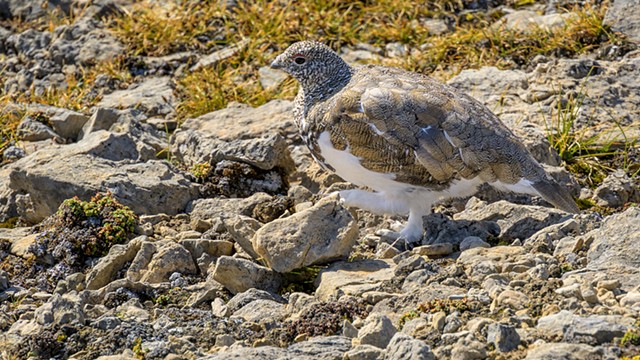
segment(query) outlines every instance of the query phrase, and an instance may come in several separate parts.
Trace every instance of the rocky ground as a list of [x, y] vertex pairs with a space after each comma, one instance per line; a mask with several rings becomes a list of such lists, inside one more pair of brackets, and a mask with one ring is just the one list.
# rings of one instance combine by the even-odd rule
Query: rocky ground
[[[103, 15], [126, 12], [132, 4], [126, 1], [93, 1], [69, 24], [52, 24], [44, 30], [0, 27], [0, 68], [3, 90], [2, 119], [20, 116], [14, 140], [3, 136], [0, 180], [0, 357], [8, 359], [198, 359], [593, 359], [640, 358], [640, 190], [638, 186], [638, 149], [631, 140], [640, 136], [640, 12], [637, 1], [614, 0], [604, 18], [609, 30], [626, 40], [619, 44], [601, 44], [578, 56], [541, 55], [508, 70], [491, 67], [463, 70], [447, 82], [484, 102], [515, 131], [538, 160], [578, 199], [584, 213], [572, 216], [547, 206], [540, 199], [485, 190], [473, 197], [440, 205], [425, 220], [427, 234], [420, 245], [409, 250], [393, 242], [404, 218], [382, 217], [342, 207], [335, 197], [325, 195], [350, 185], [318, 168], [296, 134], [290, 100], [271, 100], [258, 107], [232, 102], [225, 108], [185, 120], [180, 117], [175, 82], [187, 65], [204, 68], [245, 46], [241, 43], [211, 53], [177, 52], [160, 57], [144, 56], [129, 64], [131, 74], [143, 68], [131, 85], [107, 73], [96, 76], [81, 95], [96, 100], [88, 109], [6, 100], [26, 90], [42, 97], [58, 87], [71, 87], [67, 75], [97, 61], [122, 55], [126, 46], [103, 25]], [[576, 14], [558, 12], [554, 2], [538, 3], [514, 11], [509, 5], [465, 3], [467, 10], [503, 12], [492, 26], [527, 31], [531, 23], [550, 28], [561, 26]], [[383, 48], [364, 44], [342, 47], [342, 53], [349, 61], [391, 61], [416, 50], [391, 42]], [[68, 11], [71, 1], [48, 1], [49, 7], [34, 7], [23, 1], [0, 1], [0, 17], [6, 25], [17, 18], [36, 19], [56, 6]], [[597, 139], [580, 145], [606, 144], [606, 151], [625, 155], [581, 162], [589, 150], [574, 150], [581, 139]], [[288, 80], [280, 73], [262, 67], [259, 81], [266, 89]], [[570, 122], [579, 132], [563, 143], [554, 122]], [[447, 21], [431, 19], [433, 31], [452, 31]]]

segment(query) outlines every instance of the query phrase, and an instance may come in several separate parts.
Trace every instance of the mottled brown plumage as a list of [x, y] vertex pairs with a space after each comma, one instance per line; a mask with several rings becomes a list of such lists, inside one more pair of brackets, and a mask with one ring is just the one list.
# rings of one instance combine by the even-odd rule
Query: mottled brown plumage
[[370, 65], [352, 68], [329, 48], [318, 42], [301, 42], [292, 45], [271, 64], [291, 74], [300, 82], [301, 88], [296, 99], [295, 119], [305, 140], [316, 160], [348, 181], [372, 189], [375, 193], [358, 190], [342, 191], [340, 195], [347, 205], [359, 207], [378, 213], [409, 213], [409, 224], [401, 234], [410, 241], [417, 241], [422, 235], [422, 215], [429, 212], [432, 204], [445, 198], [467, 196], [474, 193], [479, 184], [488, 183], [499, 189], [539, 195], [560, 209], [577, 213], [577, 207], [567, 192], [550, 178], [513, 133], [487, 108], [476, 100], [426, 76], [394, 68]]

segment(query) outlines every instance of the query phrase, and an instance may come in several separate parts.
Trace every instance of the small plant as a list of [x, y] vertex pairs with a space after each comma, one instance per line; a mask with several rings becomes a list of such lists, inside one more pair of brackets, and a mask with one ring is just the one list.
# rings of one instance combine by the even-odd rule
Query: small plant
[[636, 328], [631, 328], [624, 334], [620, 341], [620, 346], [623, 347], [636, 346], [640, 346], [640, 329]]
[[95, 235], [94, 237], [88, 237], [86, 242], [75, 243], [75, 247], [80, 250], [87, 256], [102, 256], [106, 254], [112, 245], [124, 243], [133, 232], [138, 220], [136, 215], [127, 207], [121, 204], [109, 193], [104, 194], [98, 193], [88, 202], [82, 201], [77, 197], [65, 200], [60, 207], [57, 214], [58, 219], [64, 225], [71, 227], [89, 227]]
[[143, 360], [145, 359], [145, 352], [143, 348], [142, 347], [142, 339], [140, 338], [136, 338], [133, 345], [132, 350], [136, 359]]
[[448, 314], [455, 311], [462, 312], [468, 311], [472, 309], [471, 305], [467, 297], [459, 300], [437, 299], [427, 302], [423, 303], [418, 306], [418, 310], [422, 312], [429, 313], [434, 313], [443, 311]]
[[212, 167], [210, 163], [206, 162], [201, 162], [203, 163], [197, 163], [192, 166], [190, 170], [190, 173], [195, 177], [198, 182], [203, 182], [206, 178], [210, 176], [212, 172]]
[[407, 321], [420, 317], [418, 312], [414, 310], [410, 310], [402, 315], [399, 320], [398, 325], [401, 330]]

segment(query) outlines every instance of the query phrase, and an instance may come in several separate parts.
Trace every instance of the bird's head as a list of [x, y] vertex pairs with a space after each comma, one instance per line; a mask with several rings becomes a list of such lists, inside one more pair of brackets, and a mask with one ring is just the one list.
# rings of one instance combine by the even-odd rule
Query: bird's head
[[278, 69], [283, 71], [289, 74], [299, 81], [305, 92], [313, 91], [325, 87], [330, 90], [335, 89], [337, 85], [349, 79], [351, 75], [351, 67], [343, 60], [329, 47], [319, 42], [311, 41], [301, 41], [293, 44], [277, 57], [271, 64], [271, 68]]

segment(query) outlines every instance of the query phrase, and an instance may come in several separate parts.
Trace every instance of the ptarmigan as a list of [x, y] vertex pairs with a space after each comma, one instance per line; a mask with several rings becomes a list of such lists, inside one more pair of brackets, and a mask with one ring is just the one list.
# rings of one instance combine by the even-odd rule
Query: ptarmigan
[[444, 199], [474, 195], [480, 184], [487, 183], [500, 190], [538, 195], [561, 210], [576, 213], [578, 208], [566, 189], [554, 182], [511, 131], [483, 104], [449, 86], [423, 75], [395, 68], [371, 65], [355, 67], [349, 65], [328, 47], [318, 42], [304, 41], [293, 44], [273, 61], [270, 67], [283, 70], [298, 80], [300, 89], [295, 100], [294, 117], [302, 137], [316, 160], [348, 182], [373, 190], [356, 189], [340, 191], [339, 195], [346, 206], [357, 207], [379, 214], [408, 214], [408, 223], [399, 234], [410, 243], [421, 239], [424, 231], [422, 217], [430, 212], [433, 204]]

